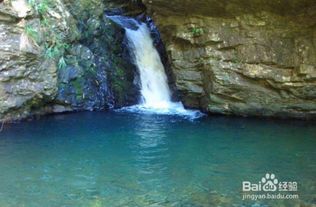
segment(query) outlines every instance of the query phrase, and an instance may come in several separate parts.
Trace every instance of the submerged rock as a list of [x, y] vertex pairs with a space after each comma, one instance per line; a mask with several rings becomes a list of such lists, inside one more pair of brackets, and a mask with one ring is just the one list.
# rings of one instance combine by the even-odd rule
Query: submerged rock
[[309, 0], [275, 1], [268, 2], [260, 0], [254, 1], [220, 1], [214, 0], [190, 1], [142, 0], [155, 21], [162, 35], [164, 41], [181, 99], [187, 107], [199, 108], [212, 113], [265, 116], [294, 117], [316, 117], [316, 56], [315, 31], [316, 6], [315, 1]]

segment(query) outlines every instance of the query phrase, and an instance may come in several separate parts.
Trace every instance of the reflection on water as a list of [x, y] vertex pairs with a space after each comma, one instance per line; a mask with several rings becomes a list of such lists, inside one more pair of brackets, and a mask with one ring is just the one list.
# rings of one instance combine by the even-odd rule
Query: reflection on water
[[[135, 135], [132, 142], [130, 144], [130, 148], [133, 153], [134, 158], [135, 162], [135, 168], [137, 169], [139, 177], [138, 178], [138, 184], [143, 188], [147, 195], [147, 199], [149, 196], [156, 203], [161, 201], [160, 200], [163, 195], [162, 193], [159, 194], [158, 191], [163, 192], [168, 188], [167, 183], [171, 181], [168, 180], [168, 162], [169, 152], [166, 133], [167, 123], [164, 119], [160, 119], [158, 118], [153, 120], [150, 116], [139, 116], [134, 124], [134, 130]], [[156, 195], [159, 195], [158, 198], [155, 198]]]
[[[164, 206], [200, 206], [206, 207], [213, 206], [310, 206], [315, 205], [316, 182], [315, 143], [316, 128], [314, 122], [290, 121], [281, 121], [217, 117], [200, 119], [192, 122], [177, 116], [146, 115], [122, 113], [84, 113], [65, 116], [53, 116], [36, 121], [6, 126], [5, 131], [0, 134], [0, 207], [15, 207], [72, 206], [76, 207], [123, 206]], [[241, 182], [245, 180], [257, 181], [267, 172], [274, 172], [280, 180], [298, 181], [300, 199], [293, 201], [242, 201], [241, 192]]]

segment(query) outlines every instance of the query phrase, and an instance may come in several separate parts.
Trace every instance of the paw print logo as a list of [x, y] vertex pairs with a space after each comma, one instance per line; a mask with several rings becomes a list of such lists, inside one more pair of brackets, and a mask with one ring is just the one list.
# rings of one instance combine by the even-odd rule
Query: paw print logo
[[277, 189], [278, 180], [276, 179], [275, 174], [270, 174], [268, 173], [264, 176], [266, 177], [263, 177], [261, 181], [263, 185], [263, 191], [276, 191]]

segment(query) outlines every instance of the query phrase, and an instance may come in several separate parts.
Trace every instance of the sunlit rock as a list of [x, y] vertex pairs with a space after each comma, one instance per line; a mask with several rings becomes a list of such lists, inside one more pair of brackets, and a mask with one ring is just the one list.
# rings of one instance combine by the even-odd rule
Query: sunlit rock
[[[262, 0], [233, 1], [205, 0], [201, 1], [187, 0], [178, 1], [154, 0], [156, 1], [143, 0], [159, 29], [162, 34], [162, 38], [165, 44], [180, 96], [186, 106], [200, 108], [212, 113], [264, 116], [299, 117], [316, 117], [316, 101], [315, 97], [316, 85], [315, 73], [316, 69], [316, 53], [314, 20], [316, 16], [315, 10], [316, 6], [315, 1], [309, 0], [294, 0], [289, 2], [284, 0], [267, 2]], [[195, 73], [199, 73], [201, 78], [196, 78]]]

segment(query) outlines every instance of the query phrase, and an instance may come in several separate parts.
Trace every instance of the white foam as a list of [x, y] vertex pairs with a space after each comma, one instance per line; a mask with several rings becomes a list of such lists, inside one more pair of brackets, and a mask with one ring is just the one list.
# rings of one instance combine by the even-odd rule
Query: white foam
[[142, 104], [126, 107], [117, 110], [115, 111], [121, 112], [125, 112], [143, 114], [148, 114], [167, 115], [178, 116], [192, 120], [200, 118], [206, 115], [204, 114], [198, 110], [189, 110], [184, 108], [181, 102], [172, 102], [170, 103], [161, 103], [154, 106], [150, 106]]

